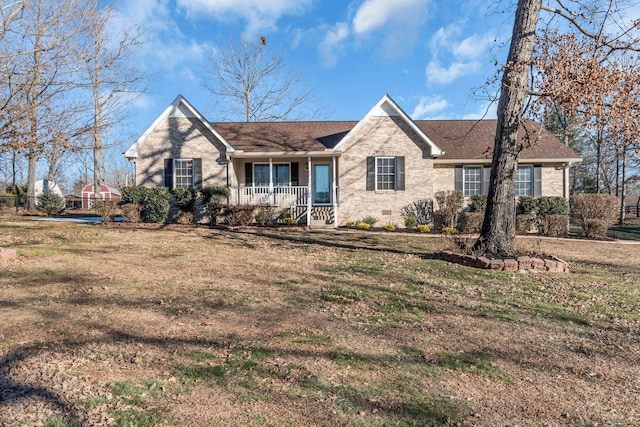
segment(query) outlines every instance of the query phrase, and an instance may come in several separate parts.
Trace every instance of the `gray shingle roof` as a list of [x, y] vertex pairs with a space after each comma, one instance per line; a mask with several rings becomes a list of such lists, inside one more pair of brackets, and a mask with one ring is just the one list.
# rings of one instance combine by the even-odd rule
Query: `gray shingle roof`
[[[320, 151], [333, 148], [358, 122], [354, 121], [301, 121], [297, 122], [216, 122], [211, 124], [235, 149], [245, 152], [297, 152]], [[415, 120], [416, 125], [437, 145], [446, 152], [438, 159], [453, 160], [491, 160], [497, 120]], [[526, 148], [520, 154], [520, 159], [570, 159], [579, 157], [573, 150], [563, 144], [551, 133], [533, 121], [527, 121], [521, 128], [519, 136]]]

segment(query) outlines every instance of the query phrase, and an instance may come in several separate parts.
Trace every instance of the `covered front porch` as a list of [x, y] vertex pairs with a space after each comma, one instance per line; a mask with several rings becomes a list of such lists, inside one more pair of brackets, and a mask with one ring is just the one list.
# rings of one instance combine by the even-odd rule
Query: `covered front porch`
[[232, 159], [236, 177], [230, 186], [230, 203], [235, 205], [268, 206], [290, 210], [293, 217], [308, 225], [331, 225], [336, 228], [338, 224], [338, 183], [337, 178], [338, 156], [310, 156], [303, 157], [287, 155], [275, 156], [257, 156], [253, 153], [250, 155], [237, 155]]

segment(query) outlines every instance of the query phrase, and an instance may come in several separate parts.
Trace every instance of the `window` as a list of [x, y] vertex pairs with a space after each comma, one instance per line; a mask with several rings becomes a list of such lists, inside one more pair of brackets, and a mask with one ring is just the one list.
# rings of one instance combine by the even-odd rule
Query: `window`
[[525, 196], [533, 196], [533, 171], [531, 166], [518, 166], [515, 179], [515, 193], [516, 197]]
[[395, 157], [380, 157], [376, 159], [376, 190], [395, 190]]
[[[489, 166], [457, 166], [455, 169], [455, 190], [463, 192], [464, 197], [470, 197], [474, 195], [488, 193], [491, 169]], [[519, 165], [517, 169], [514, 181], [515, 193], [515, 197], [526, 196], [533, 196], [537, 197], [541, 195], [541, 165]]]
[[[273, 181], [273, 185], [282, 187], [285, 186], [289, 186], [291, 181], [290, 164], [272, 164]], [[257, 187], [268, 187], [270, 182], [269, 164], [254, 164], [253, 177], [253, 185]]]
[[366, 191], [385, 191], [394, 190], [396, 191], [405, 189], [405, 166], [404, 157], [400, 156], [394, 157], [367, 157]]
[[188, 188], [193, 188], [193, 160], [189, 159], [188, 160], [178, 159], [174, 159], [174, 172], [175, 188], [183, 187]]
[[482, 194], [482, 167], [465, 167], [463, 171], [463, 192], [465, 197], [469, 197], [478, 194]]

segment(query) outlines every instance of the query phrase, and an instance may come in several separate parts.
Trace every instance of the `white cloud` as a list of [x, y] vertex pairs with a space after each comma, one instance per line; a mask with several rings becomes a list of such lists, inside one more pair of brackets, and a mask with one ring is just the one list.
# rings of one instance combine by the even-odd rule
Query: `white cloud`
[[322, 41], [318, 47], [318, 51], [325, 66], [330, 68], [336, 65], [339, 54], [344, 48], [344, 41], [349, 35], [349, 24], [341, 22], [328, 29]]
[[312, 4], [312, 0], [177, 0], [177, 4], [178, 8], [186, 10], [189, 15], [196, 16], [200, 14], [206, 14], [218, 20], [225, 20], [231, 17], [240, 17], [247, 21], [247, 26], [244, 32], [246, 36], [253, 36], [264, 30], [271, 30], [275, 28], [278, 21], [282, 16], [299, 14], [303, 12]]
[[429, 83], [449, 84], [461, 77], [477, 72], [481, 66], [480, 62], [474, 61], [465, 63], [461, 62], [452, 62], [447, 69], [444, 67], [436, 60], [429, 62], [426, 69], [426, 78]]
[[491, 34], [479, 35], [475, 34], [469, 37], [468, 37], [453, 47], [453, 55], [459, 58], [461, 57], [471, 59], [477, 58], [483, 55], [491, 46], [497, 42], [497, 38]]
[[444, 110], [450, 106], [449, 102], [439, 96], [434, 97], [421, 97], [418, 105], [414, 109], [411, 115], [410, 115], [412, 119], [417, 120], [425, 119], [434, 113], [439, 112]]
[[420, 0], [366, 0], [359, 8], [353, 20], [353, 27], [356, 34], [360, 34], [376, 30], [383, 26], [388, 22], [405, 23], [413, 21], [415, 17], [425, 10], [428, 5], [428, 1]]

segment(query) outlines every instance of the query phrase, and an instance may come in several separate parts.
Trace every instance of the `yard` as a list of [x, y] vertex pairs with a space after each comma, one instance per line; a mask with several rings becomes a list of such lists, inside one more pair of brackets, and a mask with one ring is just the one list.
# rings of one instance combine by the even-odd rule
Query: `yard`
[[0, 217], [0, 246], [18, 249], [20, 259], [0, 265], [0, 426], [153, 426], [392, 426], [423, 425], [502, 426], [625, 426], [640, 425], [640, 244], [527, 238], [517, 240], [523, 251], [556, 255], [571, 263], [571, 274], [495, 273], [432, 260], [433, 253], [452, 244], [444, 237], [372, 232], [231, 232], [204, 228], [172, 227], [153, 229], [85, 224], [49, 223]]

